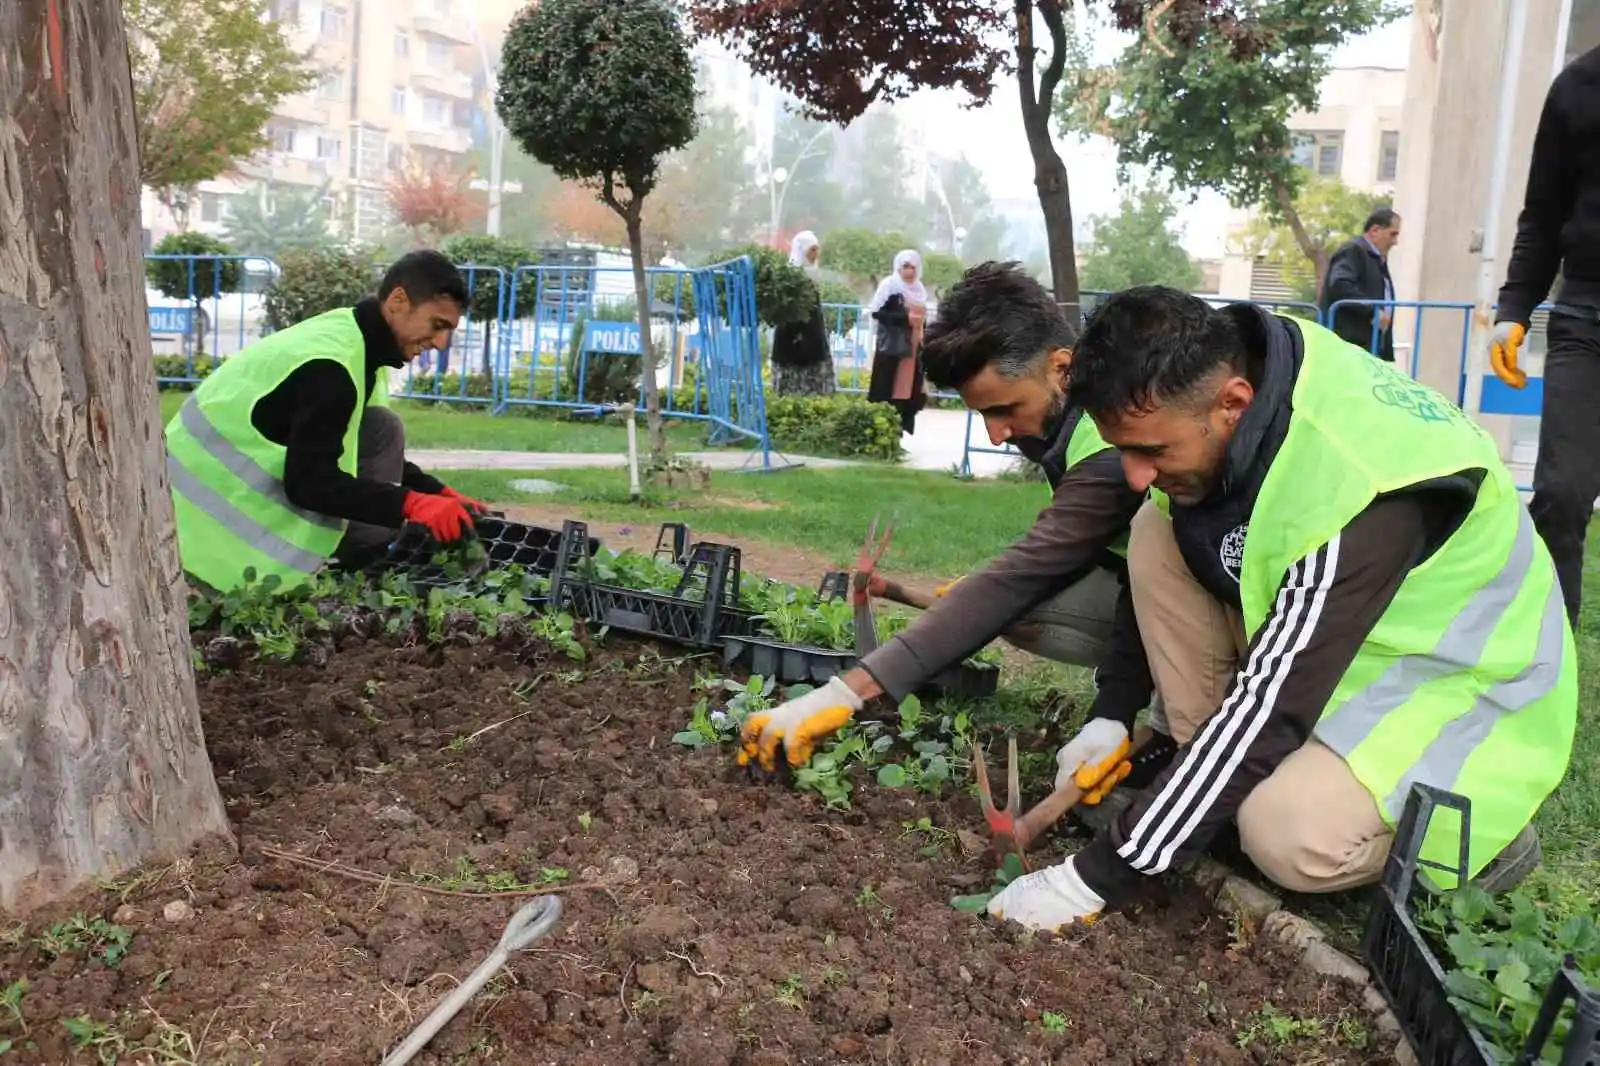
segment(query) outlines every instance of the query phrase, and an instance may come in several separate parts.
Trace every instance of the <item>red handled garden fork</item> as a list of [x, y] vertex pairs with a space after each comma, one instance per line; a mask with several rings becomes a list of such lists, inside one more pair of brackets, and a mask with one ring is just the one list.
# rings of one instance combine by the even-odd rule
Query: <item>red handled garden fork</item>
[[872, 612], [872, 580], [876, 575], [876, 566], [886, 551], [892, 538], [895, 521], [892, 516], [879, 535], [880, 514], [875, 516], [858, 554], [852, 576], [852, 592], [851, 601], [854, 609], [853, 618], [856, 634], [856, 654], [862, 658], [877, 648], [877, 634]]
[[1024, 871], [1029, 870], [1025, 854], [1026, 841], [1019, 838], [1018, 832], [1021, 819], [1021, 792], [1016, 738], [1008, 738], [1007, 783], [1007, 799], [1004, 809], [996, 808], [981, 747], [973, 745], [974, 768], [982, 812], [990, 830], [991, 850], [997, 866], [1002, 862], [1007, 854], [1015, 853], [1022, 861]]

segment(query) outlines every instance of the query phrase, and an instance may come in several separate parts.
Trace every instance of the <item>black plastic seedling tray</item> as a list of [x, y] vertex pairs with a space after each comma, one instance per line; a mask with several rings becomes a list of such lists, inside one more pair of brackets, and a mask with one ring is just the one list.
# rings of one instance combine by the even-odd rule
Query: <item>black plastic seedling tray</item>
[[585, 562], [575, 547], [588, 541], [586, 524], [567, 520], [563, 526], [560, 555], [551, 578], [552, 600], [590, 623], [699, 647], [718, 647], [725, 635], [750, 633], [754, 624], [752, 615], [738, 607], [741, 551], [735, 546], [699, 541], [683, 552], [683, 571], [675, 590], [669, 594], [600, 583], [587, 579]]
[[[727, 635], [723, 641], [724, 666], [741, 668], [752, 674], [774, 678], [781, 684], [822, 684], [856, 666], [860, 660], [855, 653], [806, 645], [788, 644], [769, 635]], [[960, 664], [932, 678], [918, 690], [922, 696], [976, 699], [992, 695], [998, 687], [999, 670]]]
[[[518, 564], [531, 574], [550, 576], [554, 571], [561, 553], [563, 531], [509, 521], [497, 514], [478, 516], [474, 523], [474, 535], [484, 549], [484, 558], [471, 572], [452, 572], [448, 567], [435, 562], [437, 555], [451, 553], [453, 549], [439, 544], [422, 525], [410, 524], [404, 527], [386, 554], [364, 568], [370, 575], [392, 570], [403, 572], [418, 586], [442, 586], [462, 583], [489, 571]], [[591, 558], [601, 543], [585, 535], [582, 552]]]
[[[1460, 795], [1418, 783], [1412, 789], [1397, 829], [1382, 884], [1376, 893], [1362, 943], [1374, 982], [1393, 1012], [1421, 1066], [1498, 1066], [1506, 1060], [1455, 1008], [1446, 989], [1446, 970], [1414, 921], [1414, 894], [1428, 889], [1418, 881], [1424, 867], [1447, 870], [1459, 885], [1466, 882], [1471, 801]], [[1552, 980], [1525, 1049], [1510, 1062], [1522, 1066], [1540, 1062], [1563, 1008], [1570, 999], [1577, 1008], [1558, 1062], [1562, 1066], [1593, 1066], [1600, 1063], [1600, 999], [1571, 968], [1563, 968]], [[1422, 859], [1420, 853], [1432, 815], [1439, 806], [1459, 811], [1462, 845], [1456, 870]]]

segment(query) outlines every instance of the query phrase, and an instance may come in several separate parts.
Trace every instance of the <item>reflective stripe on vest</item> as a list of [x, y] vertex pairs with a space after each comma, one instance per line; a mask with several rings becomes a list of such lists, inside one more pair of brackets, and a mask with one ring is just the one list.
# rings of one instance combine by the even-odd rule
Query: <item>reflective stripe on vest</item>
[[167, 462], [168, 475], [172, 486], [183, 498], [247, 545], [263, 553], [282, 565], [302, 574], [311, 575], [327, 561], [325, 555], [298, 547], [262, 526], [193, 475], [175, 457], [169, 456]]
[[[1379, 677], [1341, 705], [1330, 710], [1315, 724], [1314, 735], [1335, 752], [1348, 758], [1387, 715], [1406, 704], [1423, 686], [1480, 661], [1492, 633], [1523, 587], [1535, 558], [1536, 532], [1525, 508], [1520, 514], [1516, 539], [1507, 565], [1492, 576], [1455, 615], [1431, 652], [1399, 656]], [[1447, 722], [1407, 770], [1382, 804], [1391, 821], [1398, 821], [1412, 784], [1419, 782], [1453, 790], [1467, 759], [1503, 716], [1514, 713], [1551, 693], [1560, 681], [1565, 611], [1558, 583], [1552, 582], [1545, 600], [1532, 664], [1511, 678], [1492, 685], [1478, 695], [1470, 711]]]
[[[264, 469], [253, 459], [228, 440], [211, 424], [192, 394], [181, 407], [179, 413], [180, 423], [194, 439], [196, 443], [252, 491], [283, 507], [301, 520], [337, 532], [342, 532], [344, 524], [341, 520], [297, 507], [289, 501], [281, 479]], [[200, 507], [236, 534], [253, 543], [255, 538], [241, 531], [207, 507]], [[232, 505], [222, 501], [231, 512], [244, 518]], [[263, 527], [246, 517], [246, 522], [258, 529]], [[199, 502], [193, 494], [185, 492], [197, 506]], [[185, 469], [185, 475], [194, 480]]]

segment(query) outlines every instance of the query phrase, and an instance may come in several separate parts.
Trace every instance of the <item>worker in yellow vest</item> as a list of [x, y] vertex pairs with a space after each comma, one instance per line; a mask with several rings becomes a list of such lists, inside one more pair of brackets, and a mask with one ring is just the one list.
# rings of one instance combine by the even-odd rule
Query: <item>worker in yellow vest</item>
[[275, 574], [286, 589], [303, 583], [332, 556], [352, 563], [381, 552], [405, 522], [420, 522], [441, 544], [455, 541], [472, 528], [472, 512], [484, 509], [405, 460], [403, 422], [387, 405], [386, 368], [401, 368], [425, 351], [446, 347], [467, 303], [467, 288], [456, 266], [438, 252], [423, 249], [401, 257], [385, 273], [375, 298], [319, 315], [267, 336], [222, 361], [180, 408], [166, 428], [168, 468], [183, 566], [193, 581], [221, 592], [240, 587], [252, 571], [258, 580]]
[[[1097, 312], [1072, 353], [1069, 391], [1120, 454], [1129, 486], [1153, 495], [1132, 523], [1128, 562], [1136, 619], [1179, 751], [1173, 763], [1093, 842], [1066, 862], [1019, 878], [991, 900], [992, 915], [1052, 930], [1127, 901], [1146, 877], [1185, 864], [1231, 822], [1244, 852], [1270, 879], [1295, 892], [1331, 892], [1376, 882], [1383, 870], [1398, 817], [1414, 782], [1447, 789], [1470, 799], [1469, 876], [1489, 892], [1507, 890], [1537, 864], [1540, 852], [1531, 819], [1567, 772], [1576, 720], [1578, 663], [1553, 563], [1491, 438], [1453, 403], [1321, 327], [1241, 303], [1219, 308], [1174, 289], [1141, 286], [1115, 295]], [[1423, 842], [1423, 857], [1455, 866], [1460, 819], [1441, 811]]]

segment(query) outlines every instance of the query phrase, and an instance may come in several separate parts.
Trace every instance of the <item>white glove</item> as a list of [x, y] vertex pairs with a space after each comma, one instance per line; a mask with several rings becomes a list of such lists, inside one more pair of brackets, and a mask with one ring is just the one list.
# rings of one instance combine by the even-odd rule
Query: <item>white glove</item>
[[990, 899], [988, 913], [998, 920], [1011, 920], [1031, 929], [1059, 932], [1063, 927], [1077, 921], [1091, 922], [1104, 908], [1106, 902], [1090, 889], [1076, 872], [1073, 857], [1059, 864], [1021, 876]]
[[1058, 769], [1054, 786], [1057, 791], [1074, 782], [1074, 777], [1081, 768], [1089, 768], [1092, 772], [1075, 781], [1080, 788], [1089, 791], [1116, 768], [1126, 754], [1130, 739], [1128, 731], [1121, 722], [1104, 718], [1096, 718], [1089, 721], [1057, 754]]
[[777, 748], [781, 743], [791, 766], [800, 767], [809, 762], [816, 741], [836, 731], [864, 706], [864, 702], [837, 674], [824, 685], [796, 698], [787, 701], [771, 711], [752, 714], [743, 725], [738, 763], [745, 765], [755, 758], [764, 770], [775, 770]]

